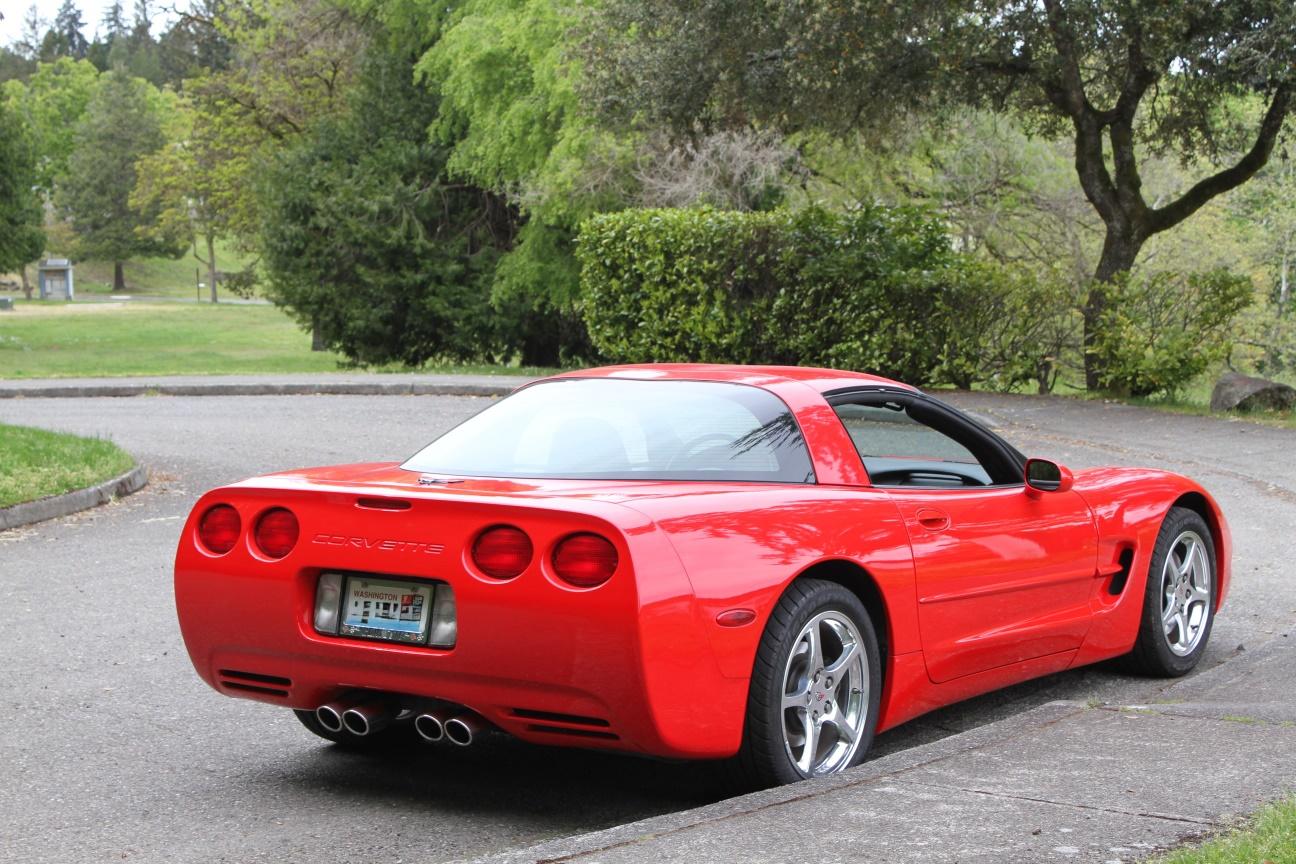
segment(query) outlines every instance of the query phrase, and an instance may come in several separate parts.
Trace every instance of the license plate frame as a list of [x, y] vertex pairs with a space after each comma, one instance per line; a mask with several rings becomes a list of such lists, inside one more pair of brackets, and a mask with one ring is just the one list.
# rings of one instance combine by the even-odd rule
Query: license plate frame
[[426, 645], [432, 629], [432, 612], [436, 597], [437, 584], [429, 581], [405, 579], [374, 574], [345, 574], [339, 611], [338, 636], [402, 645]]

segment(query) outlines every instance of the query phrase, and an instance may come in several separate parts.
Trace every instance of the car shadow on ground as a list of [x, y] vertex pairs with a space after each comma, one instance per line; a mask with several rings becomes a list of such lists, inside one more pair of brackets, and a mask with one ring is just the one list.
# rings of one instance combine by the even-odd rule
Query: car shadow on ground
[[[307, 797], [327, 793], [339, 803], [379, 804], [422, 814], [457, 812], [533, 824], [550, 836], [587, 831], [715, 802], [745, 791], [721, 762], [675, 762], [618, 753], [531, 745], [502, 734], [486, 735], [469, 748], [426, 744], [416, 739], [376, 751], [362, 753], [314, 739], [303, 729], [302, 747], [290, 759], [257, 767], [250, 780], [297, 790]], [[878, 758], [991, 723], [1055, 700], [1130, 703], [1155, 700], [1157, 693], [1173, 681], [1131, 676], [1115, 661], [1044, 677], [941, 709], [879, 735], [869, 757]], [[1217, 649], [1205, 668], [1226, 659]]]

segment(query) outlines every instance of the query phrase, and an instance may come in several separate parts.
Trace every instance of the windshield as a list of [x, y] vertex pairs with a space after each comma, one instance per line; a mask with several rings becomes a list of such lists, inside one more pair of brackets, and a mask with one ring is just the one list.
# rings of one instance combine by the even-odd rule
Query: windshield
[[810, 483], [815, 479], [803, 436], [789, 408], [770, 392], [745, 385], [709, 382], [608, 379], [569, 379], [539, 383], [516, 392], [441, 436], [406, 462], [403, 468], [426, 473], [485, 477], [735, 481]]

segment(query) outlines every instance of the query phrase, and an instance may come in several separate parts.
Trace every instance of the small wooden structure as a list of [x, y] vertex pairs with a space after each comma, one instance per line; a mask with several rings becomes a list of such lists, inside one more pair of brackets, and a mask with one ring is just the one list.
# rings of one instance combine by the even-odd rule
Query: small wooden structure
[[38, 273], [39, 295], [42, 300], [74, 300], [74, 290], [73, 267], [70, 259], [48, 259], [38, 264]]

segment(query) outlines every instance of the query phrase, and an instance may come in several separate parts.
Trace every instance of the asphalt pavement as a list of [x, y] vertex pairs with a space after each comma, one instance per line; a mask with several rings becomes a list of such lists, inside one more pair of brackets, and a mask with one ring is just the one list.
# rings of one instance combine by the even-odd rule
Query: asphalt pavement
[[[8, 731], [0, 745], [0, 850], [9, 861], [451, 861], [505, 853], [520, 861], [576, 853], [583, 860], [987, 860], [1133, 860], [1152, 848], [1204, 830], [1282, 790], [1296, 774], [1277, 757], [1264, 758], [1247, 742], [1279, 742], [1291, 754], [1290, 696], [1237, 705], [1235, 672], [1276, 652], [1296, 617], [1296, 589], [1288, 563], [1296, 552], [1296, 432], [1236, 421], [1176, 416], [1104, 403], [957, 394], [949, 400], [983, 415], [1023, 450], [1072, 465], [1141, 464], [1173, 468], [1198, 478], [1222, 500], [1236, 537], [1234, 588], [1200, 673], [1175, 686], [1215, 681], [1219, 692], [1190, 696], [1101, 666], [1057, 675], [939, 711], [879, 737], [874, 760], [842, 777], [723, 803], [721, 786], [705, 767], [494, 742], [465, 752], [432, 748], [380, 758], [351, 756], [318, 742], [282, 710], [216, 695], [194, 676], [174, 622], [170, 567], [180, 525], [194, 499], [209, 487], [264, 471], [314, 464], [403, 458], [488, 399], [452, 396], [179, 396], [16, 398], [0, 402], [0, 421], [110, 437], [152, 468], [152, 484], [130, 498], [72, 517], [0, 533], [0, 596], [9, 621], [0, 631], [0, 686]], [[1214, 757], [1234, 751], [1258, 767], [1252, 793], [1223, 797], [1215, 810], [1163, 801], [1208, 772], [1192, 748]], [[1181, 748], [1150, 767], [1132, 730], [1139, 722]], [[895, 772], [938, 763], [982, 779], [960, 786], [950, 776], [913, 774], [889, 792]], [[1092, 839], [1149, 820], [1159, 827], [1127, 846]], [[917, 831], [913, 845], [885, 845], [899, 819]], [[1126, 774], [1156, 770], [1170, 779], [1116, 788]], [[1062, 789], [1026, 783], [1052, 762]], [[1020, 785], [987, 785], [997, 765]], [[1107, 796], [1101, 808], [1086, 803], [1088, 791]], [[1112, 787], [1085, 791], [1089, 775]], [[1293, 692], [1266, 679], [1270, 695]]]

